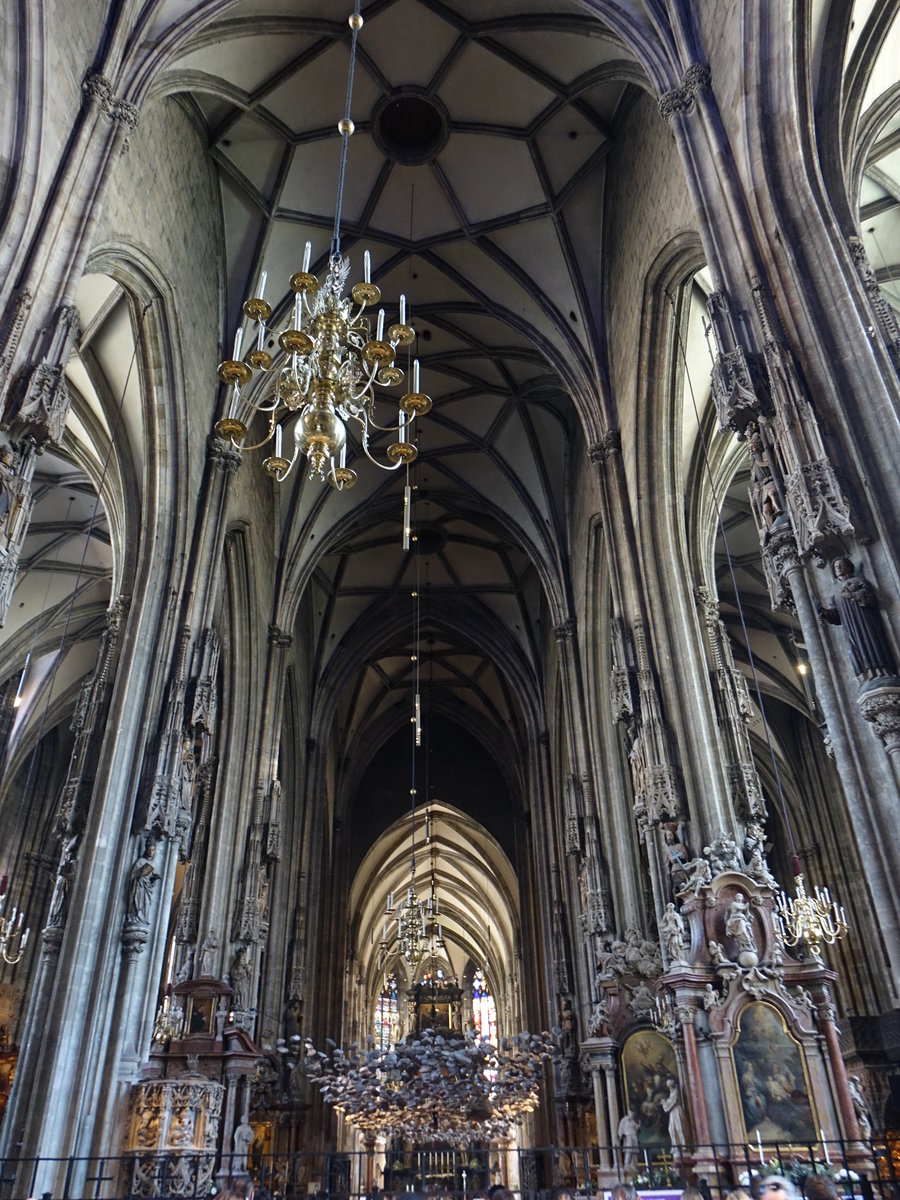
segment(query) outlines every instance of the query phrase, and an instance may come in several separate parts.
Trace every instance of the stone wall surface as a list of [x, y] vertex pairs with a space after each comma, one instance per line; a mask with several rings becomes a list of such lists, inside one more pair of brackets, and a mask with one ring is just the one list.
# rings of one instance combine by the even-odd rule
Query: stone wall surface
[[196, 127], [176, 100], [164, 99], [144, 106], [137, 129], [129, 135], [129, 146], [117, 162], [106, 202], [93, 241], [92, 252], [109, 251], [114, 259], [119, 246], [124, 256], [147, 262], [170, 293], [173, 338], [184, 374], [182, 382], [187, 412], [187, 460], [190, 472], [190, 493], [195, 495], [204, 463], [206, 434], [211, 431], [218, 388], [215, 370], [221, 355], [221, 290], [224, 265], [219, 189]]

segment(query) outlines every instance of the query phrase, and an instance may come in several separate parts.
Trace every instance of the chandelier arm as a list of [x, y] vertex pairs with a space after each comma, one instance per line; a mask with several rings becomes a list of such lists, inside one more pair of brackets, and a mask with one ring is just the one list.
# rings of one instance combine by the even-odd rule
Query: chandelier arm
[[274, 420], [270, 422], [270, 426], [266, 435], [262, 440], [254, 444], [248, 445], [244, 445], [239, 448], [246, 452], [257, 450], [264, 446], [267, 442], [271, 440], [277, 422]]
[[394, 471], [403, 465], [402, 459], [395, 464], [390, 465], [386, 465], [378, 461], [369, 451], [366, 438], [361, 443], [364, 454], [377, 468], [387, 471]]

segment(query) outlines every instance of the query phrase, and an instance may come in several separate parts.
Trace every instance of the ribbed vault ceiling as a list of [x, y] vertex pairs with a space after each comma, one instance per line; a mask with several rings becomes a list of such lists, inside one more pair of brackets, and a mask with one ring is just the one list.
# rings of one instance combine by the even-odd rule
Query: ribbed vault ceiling
[[[356, 130], [350, 144], [343, 208], [342, 246], [359, 278], [366, 247], [391, 320], [401, 291], [408, 296], [424, 386], [436, 403], [419, 430], [419, 461], [411, 476], [419, 554], [400, 550], [402, 480], [350, 455], [360, 479], [353, 493], [338, 495], [311, 484], [294, 485], [283, 503], [282, 624], [290, 625], [301, 596], [309, 596], [317, 637], [315, 665], [338, 707], [322, 719], [337, 730], [346, 761], [366, 760], [408, 715], [411, 688], [412, 592], [418, 590], [435, 704], [504, 758], [511, 771], [522, 721], [519, 695], [538, 684], [541, 619], [560, 620], [568, 609], [565, 480], [579, 420], [572, 394], [591, 395], [596, 422], [600, 347], [598, 240], [605, 162], [619, 105], [637, 64], [621, 43], [575, 0], [539, 5], [399, 0], [364, 5], [352, 109]], [[333, 222], [349, 40], [346, 12], [331, 3], [284, 4], [242, 0], [191, 41], [160, 83], [187, 97], [202, 120], [220, 177], [225, 220], [230, 327], [264, 268], [277, 323], [291, 303], [287, 283], [308, 238], [313, 243], [313, 270], [323, 273]]]

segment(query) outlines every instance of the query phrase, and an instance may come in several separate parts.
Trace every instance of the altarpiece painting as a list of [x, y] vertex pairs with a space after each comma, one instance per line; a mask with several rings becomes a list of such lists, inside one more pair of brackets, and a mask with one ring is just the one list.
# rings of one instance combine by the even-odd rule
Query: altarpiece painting
[[732, 1050], [747, 1139], [751, 1141], [790, 1143], [814, 1142], [818, 1138], [816, 1122], [809, 1098], [809, 1085], [801, 1047], [789, 1033], [779, 1012], [764, 1001], [747, 1004], [740, 1017], [737, 1037]]
[[643, 1029], [630, 1034], [623, 1046], [621, 1059], [626, 1102], [639, 1124], [638, 1144], [642, 1147], [669, 1148], [668, 1115], [661, 1104], [668, 1094], [668, 1081], [673, 1078], [677, 1083], [679, 1076], [674, 1048], [668, 1039], [655, 1031]]

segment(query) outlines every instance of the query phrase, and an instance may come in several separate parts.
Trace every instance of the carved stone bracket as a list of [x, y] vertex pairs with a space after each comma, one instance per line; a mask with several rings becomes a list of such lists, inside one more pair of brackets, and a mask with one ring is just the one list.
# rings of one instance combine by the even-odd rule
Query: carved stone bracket
[[588, 450], [589, 461], [593, 464], [606, 463], [613, 455], [621, 453], [621, 435], [619, 429], [611, 429], [603, 436], [599, 442], [591, 444]]
[[688, 113], [692, 111], [699, 93], [711, 86], [711, 70], [706, 64], [694, 63], [689, 66], [683, 74], [681, 86], [665, 93], [659, 98], [658, 105], [660, 114], [664, 119], [669, 120], [678, 113]]
[[861, 693], [857, 701], [863, 716], [873, 727], [873, 731], [883, 744], [887, 752], [892, 755], [900, 751], [900, 687], [894, 686], [869, 688]]
[[82, 93], [86, 105], [97, 105], [99, 109], [112, 123], [123, 126], [127, 131], [133, 131], [137, 126], [139, 118], [139, 110], [137, 106], [114, 95], [112, 81], [91, 68], [85, 75], [82, 81]]
[[240, 466], [242, 459], [241, 452], [230, 442], [211, 434], [207, 439], [207, 459], [227, 475], [234, 475]]
[[764, 540], [762, 550], [762, 560], [773, 609], [783, 608], [793, 611], [794, 602], [788, 578], [790, 571], [801, 567], [801, 558], [793, 532], [784, 526], [773, 530]]
[[557, 642], [562, 643], [574, 637], [576, 625], [575, 618], [570, 616], [555, 627], [553, 632]]

